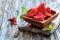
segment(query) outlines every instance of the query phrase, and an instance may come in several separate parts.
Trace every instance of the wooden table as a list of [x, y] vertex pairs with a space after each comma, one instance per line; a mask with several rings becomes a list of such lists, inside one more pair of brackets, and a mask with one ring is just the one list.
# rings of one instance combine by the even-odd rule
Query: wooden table
[[[23, 26], [28, 23], [26, 23], [26, 22], [19, 19], [19, 15], [21, 15], [23, 13], [21, 9], [22, 6], [25, 6], [28, 10], [32, 7], [36, 7], [38, 5], [42, 2], [44, 2], [50, 7], [55, 10], [59, 12], [60, 10], [60, 4], [59, 0], [0, 0], [0, 40], [60, 40], [60, 27], [49, 37], [44, 37], [44, 36], [39, 34], [35, 35], [31, 33], [30, 34], [26, 32], [27, 33], [20, 32], [19, 36], [16, 38], [14, 38], [14, 34], [15, 30], [18, 30], [18, 26]], [[9, 21], [8, 20], [9, 18], [13, 18], [11, 17], [16, 17], [17, 19], [17, 21], [18, 25], [15, 25], [11, 26]]]

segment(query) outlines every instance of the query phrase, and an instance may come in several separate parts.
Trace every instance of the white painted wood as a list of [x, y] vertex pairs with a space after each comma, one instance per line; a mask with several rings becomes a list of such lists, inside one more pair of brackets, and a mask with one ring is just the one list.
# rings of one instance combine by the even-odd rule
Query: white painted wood
[[[60, 13], [59, 10], [60, 12], [60, 0], [0, 0], [0, 40], [57, 40], [59, 39], [60, 40], [60, 34], [59, 36], [60, 32], [59, 29], [60, 31], [60, 26], [57, 30], [59, 31], [55, 31], [51, 36], [47, 38], [43, 36], [38, 34], [36, 35], [26, 33], [20, 32], [20, 35], [16, 38], [13, 37], [15, 30], [17, 30], [18, 26], [21, 25], [21, 27], [23, 23], [25, 25], [26, 22], [23, 21], [19, 19], [19, 15], [21, 15], [23, 13], [21, 9], [22, 6], [25, 6], [27, 9], [28, 10], [32, 7], [37, 7], [41, 2], [45, 2], [47, 5], [48, 6], [52, 8], [54, 10], [55, 10]], [[18, 25], [14, 26], [11, 26], [9, 22], [8, 23], [8, 19], [14, 17], [15, 16], [18, 20], [17, 19]], [[16, 12], [19, 11], [19, 13]], [[55, 39], [55, 38], [56, 38], [57, 39]]]

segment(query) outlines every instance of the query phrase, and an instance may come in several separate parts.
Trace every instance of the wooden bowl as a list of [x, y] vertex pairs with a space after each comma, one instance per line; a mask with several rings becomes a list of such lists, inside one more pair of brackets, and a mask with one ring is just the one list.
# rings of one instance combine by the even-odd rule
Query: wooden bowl
[[53, 13], [55, 14], [46, 20], [44, 21], [38, 21], [28, 17], [26, 16], [27, 15], [23, 16], [23, 18], [26, 22], [31, 23], [31, 24], [36, 26], [42, 29], [43, 28], [47, 26], [45, 25], [47, 25], [58, 16], [58, 13], [54, 12], [56, 11], [51, 10], [52, 14]]

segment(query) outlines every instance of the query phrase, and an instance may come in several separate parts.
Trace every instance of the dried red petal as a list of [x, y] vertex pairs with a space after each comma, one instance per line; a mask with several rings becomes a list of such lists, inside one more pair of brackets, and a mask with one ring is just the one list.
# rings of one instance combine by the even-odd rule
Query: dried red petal
[[28, 13], [27, 15], [28, 17], [32, 17], [32, 16], [36, 15], [37, 11], [37, 9], [36, 8], [32, 8]]
[[42, 13], [46, 12], [45, 11], [45, 3], [41, 3], [38, 8], [38, 11]]
[[8, 19], [12, 24], [16, 25], [17, 24], [16, 17], [15, 17]]
[[48, 7], [47, 6], [46, 11], [49, 13], [51, 13], [51, 9]]

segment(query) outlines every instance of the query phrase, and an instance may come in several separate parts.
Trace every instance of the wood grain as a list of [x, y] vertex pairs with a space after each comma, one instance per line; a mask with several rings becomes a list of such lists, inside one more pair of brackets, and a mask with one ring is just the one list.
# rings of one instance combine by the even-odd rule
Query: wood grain
[[[37, 35], [34, 35], [30, 33], [30, 34], [29, 34], [26, 32], [26, 33], [20, 32], [19, 36], [17, 38], [14, 38], [14, 32], [15, 32], [15, 30], [18, 30], [18, 26], [24, 26], [26, 24], [28, 25], [25, 21], [19, 19], [19, 17], [23, 13], [21, 9], [22, 6], [25, 6], [27, 8], [28, 11], [31, 7], [35, 7], [38, 6], [41, 2], [45, 2], [48, 6], [57, 11], [60, 11], [60, 1], [59, 0], [0, 0], [0, 40], [60, 40], [60, 26], [56, 32], [53, 33], [50, 37], [48, 37], [47, 38], [42, 35], [37, 34]], [[15, 16], [17, 18], [18, 25], [15, 26], [14, 25], [12, 26], [10, 25], [10, 22], [8, 21], [9, 18], [11, 18]], [[19, 11], [19, 13], [17, 11]], [[29, 35], [31, 35], [29, 36]]]

